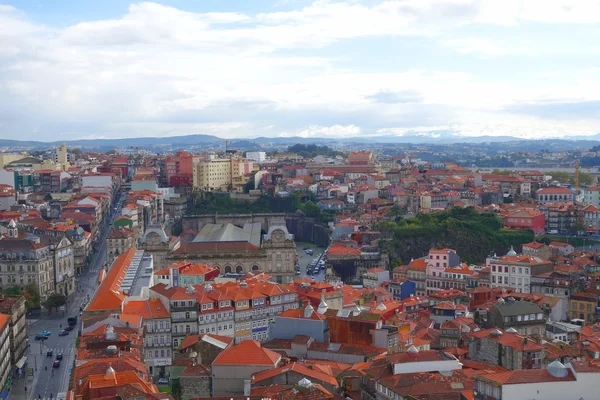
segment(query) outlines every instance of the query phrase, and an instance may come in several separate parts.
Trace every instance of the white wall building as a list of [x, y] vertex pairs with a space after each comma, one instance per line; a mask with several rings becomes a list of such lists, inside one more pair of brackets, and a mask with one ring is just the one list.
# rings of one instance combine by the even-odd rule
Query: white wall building
[[264, 162], [266, 159], [266, 153], [261, 151], [257, 151], [253, 152], [247, 152], [246, 154], [246, 158], [252, 160], [256, 162]]

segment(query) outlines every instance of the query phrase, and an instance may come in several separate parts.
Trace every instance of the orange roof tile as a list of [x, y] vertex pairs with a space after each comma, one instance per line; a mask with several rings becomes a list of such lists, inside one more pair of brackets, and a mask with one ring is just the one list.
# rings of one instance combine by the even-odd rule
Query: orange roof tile
[[239, 344], [229, 348], [220, 353], [213, 362], [213, 365], [267, 365], [276, 367], [282, 356], [271, 350], [264, 348], [262, 348], [259, 342], [252, 340], [245, 340]]
[[125, 296], [120, 290], [120, 282], [122, 282], [129, 266], [136, 252], [136, 248], [131, 248], [126, 251], [116, 259], [113, 265], [100, 285], [94, 297], [85, 309], [85, 311], [95, 312], [100, 311], [121, 310], [121, 306]]

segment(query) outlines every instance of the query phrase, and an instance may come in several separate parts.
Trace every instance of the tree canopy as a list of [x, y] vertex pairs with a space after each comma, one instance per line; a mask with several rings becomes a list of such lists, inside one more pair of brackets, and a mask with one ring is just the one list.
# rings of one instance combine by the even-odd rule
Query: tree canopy
[[64, 295], [56, 293], [52, 293], [43, 304], [46, 309], [50, 312], [54, 309], [58, 308], [66, 304], [66, 298]]
[[[546, 174], [551, 176], [553, 180], [556, 180], [562, 183], [568, 184], [575, 185], [575, 174], [570, 172], [560, 171], [551, 171]], [[579, 184], [582, 186], [591, 186], [596, 183], [596, 179], [593, 175], [583, 172], [579, 172]]]
[[490, 213], [479, 213], [473, 207], [463, 208], [455, 207], [449, 210], [433, 214], [418, 214], [413, 218], [380, 224], [381, 233], [387, 240], [380, 241], [381, 248], [388, 253], [391, 262], [395, 264], [402, 260], [424, 257], [431, 248], [451, 248], [457, 251], [463, 261], [469, 263], [481, 263], [492, 251], [502, 255], [513, 245], [517, 250], [523, 244], [534, 240], [534, 231], [524, 230], [508, 230], [502, 228], [502, 222], [496, 214]]
[[334, 150], [327, 145], [321, 146], [313, 144], [297, 144], [288, 147], [288, 152], [292, 152], [305, 157], [311, 158], [317, 156], [317, 155], [330, 156], [342, 155], [344, 153]]

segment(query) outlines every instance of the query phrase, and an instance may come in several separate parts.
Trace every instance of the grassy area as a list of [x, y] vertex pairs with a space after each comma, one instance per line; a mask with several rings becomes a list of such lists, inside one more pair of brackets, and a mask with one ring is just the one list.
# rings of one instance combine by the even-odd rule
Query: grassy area
[[600, 244], [599, 240], [591, 236], [585, 237], [559, 236], [561, 235], [543, 235], [535, 238], [538, 242], [548, 243], [552, 241], [558, 241], [568, 243], [576, 247], [581, 247], [585, 245], [587, 246]]
[[171, 388], [168, 386], [157, 386], [160, 392], [162, 393], [166, 393], [171, 394]]

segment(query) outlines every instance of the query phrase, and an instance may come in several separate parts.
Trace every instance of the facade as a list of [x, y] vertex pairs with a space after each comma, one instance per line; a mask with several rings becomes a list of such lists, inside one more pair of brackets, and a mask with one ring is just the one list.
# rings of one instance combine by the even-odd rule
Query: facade
[[279, 367], [282, 360], [282, 356], [271, 350], [263, 348], [257, 341], [247, 340], [236, 346], [226, 349], [218, 355], [212, 364], [213, 380], [212, 397], [217, 397], [222, 396], [227, 397], [244, 395], [245, 389], [246, 381], [250, 382], [252, 375], [266, 370], [270, 370]]
[[171, 333], [171, 317], [167, 308], [160, 299], [154, 298], [146, 300], [136, 300], [126, 301], [123, 307], [124, 313], [143, 317], [143, 321], [145, 329], [143, 350], [144, 352], [144, 361], [151, 375], [165, 374], [165, 367], [170, 366], [172, 362], [173, 355]]
[[12, 355], [11, 357], [10, 334], [10, 315], [0, 314], [0, 387], [4, 389], [6, 385], [11, 372], [11, 363]]
[[507, 214], [504, 218], [504, 227], [508, 229], [528, 229], [534, 231], [534, 233], [539, 234], [544, 233], [546, 228], [546, 219], [544, 213], [531, 209], [524, 209]]
[[554, 306], [550, 319], [554, 321], [562, 321], [569, 318], [569, 298], [572, 292], [574, 283], [572, 277], [568, 274], [555, 271], [531, 276], [531, 293], [558, 298], [559, 299], [558, 303]]
[[583, 222], [587, 232], [592, 233], [597, 233], [600, 229], [600, 208], [592, 204], [589, 204], [583, 208]]
[[531, 242], [522, 245], [522, 254], [531, 257], [537, 257], [545, 259], [549, 259], [553, 256], [553, 252], [550, 246], [543, 243], [537, 242]]
[[512, 328], [522, 335], [544, 335], [546, 327], [546, 319], [542, 309], [534, 303], [523, 301], [517, 301], [509, 297], [506, 301], [503, 300], [491, 306], [488, 312], [487, 327], [496, 327], [505, 330]]
[[600, 187], [596, 186], [584, 189], [584, 205], [589, 206], [587, 205], [592, 205], [596, 207], [596, 208], [600, 208]]
[[154, 260], [154, 265], [156, 269], [162, 269], [167, 267], [167, 257], [169, 252], [179, 250], [180, 242], [178, 238], [174, 238], [167, 234], [161, 225], [149, 225], [142, 236], [140, 238], [137, 247], [152, 255]]
[[231, 159], [226, 158], [225, 158], [194, 162], [193, 171], [193, 186], [202, 190], [209, 191], [226, 190], [232, 183]]
[[17, 368], [23, 368], [26, 358], [24, 358], [27, 347], [27, 329], [26, 312], [25, 299], [22, 295], [18, 297], [5, 297], [0, 299], [0, 314], [10, 315], [9, 324], [10, 331], [9, 335], [10, 339], [11, 364]]
[[575, 196], [574, 192], [569, 189], [565, 187], [549, 187], [536, 190], [536, 197], [538, 202], [543, 204], [550, 203], [566, 203], [571, 202], [571, 203], [575, 200]]
[[49, 236], [43, 236], [42, 241], [49, 238], [50, 245], [49, 245], [53, 259], [54, 274], [53, 278], [55, 282], [55, 292], [68, 296], [75, 292], [76, 288], [75, 281], [75, 272], [74, 249], [74, 245], [65, 237], [56, 239]]
[[122, 254], [127, 250], [131, 248], [136, 248], [137, 242], [135, 238], [135, 231], [129, 228], [123, 227], [114, 229], [106, 238], [106, 264], [111, 265], [118, 256]]
[[265, 161], [266, 159], [266, 153], [262, 151], [255, 151], [253, 152], [248, 152], [246, 153], [246, 157], [247, 159], [252, 160], [259, 163]]
[[500, 257], [491, 257], [486, 260], [486, 266], [490, 267], [491, 288], [506, 286], [514, 287], [516, 291], [523, 293], [530, 293], [531, 276], [553, 271], [553, 264], [548, 260], [538, 257], [532, 257], [524, 255], [518, 255], [512, 249], [506, 256]]
[[409, 280], [415, 282], [415, 292], [417, 296], [424, 296], [427, 292], [427, 288], [426, 281], [427, 275], [426, 271], [427, 267], [427, 259], [421, 258], [422, 259], [412, 260], [409, 264], [407, 270], [407, 276]]
[[473, 332], [474, 340], [469, 343], [469, 354], [472, 360], [500, 366], [508, 370], [523, 370], [538, 369], [542, 368], [545, 356], [545, 347], [530, 339], [520, 335], [513, 329], [503, 330], [496, 328], [491, 329]]
[[19, 239], [16, 224], [11, 220], [8, 231], [8, 238], [0, 241], [0, 286], [11, 286], [15, 285], [23, 287], [29, 284], [33, 284], [37, 287], [42, 299], [48, 298], [46, 297], [55, 291], [54, 255], [51, 250], [50, 246], [42, 244], [39, 237], [29, 237], [29, 239]]
[[598, 304], [598, 296], [591, 293], [583, 292], [572, 293], [569, 299], [569, 315], [571, 319], [581, 319], [590, 325], [596, 322], [596, 308]]

